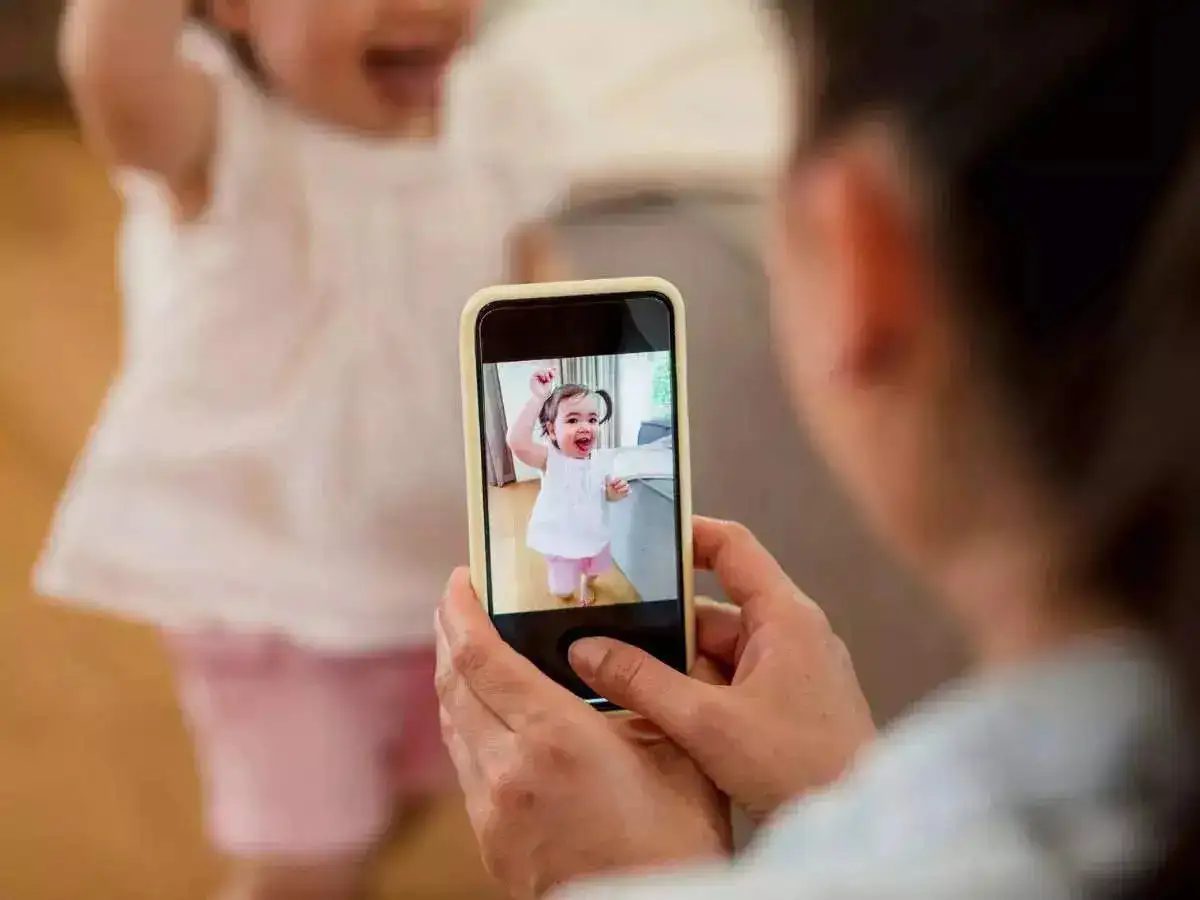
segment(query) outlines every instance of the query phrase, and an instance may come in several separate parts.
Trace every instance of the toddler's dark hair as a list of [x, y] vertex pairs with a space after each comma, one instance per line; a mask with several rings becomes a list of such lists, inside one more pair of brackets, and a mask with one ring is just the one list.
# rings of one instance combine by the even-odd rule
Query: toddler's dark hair
[[[599, 397], [604, 402], [605, 410], [599, 421], [601, 426], [611, 420], [613, 411], [613, 402], [611, 396], [607, 391], [599, 389], [593, 389], [577, 384], [564, 384], [554, 390], [544, 402], [539, 412], [538, 420], [542, 434], [550, 438], [550, 429], [556, 419], [561, 403], [566, 400], [591, 395]], [[552, 439], [556, 448], [558, 443]]]
[[[797, 63], [812, 81], [801, 89], [815, 116], [815, 132], [796, 151], [797, 161], [872, 116], [892, 122], [926, 196], [930, 245], [950, 275], [953, 303], [985, 385], [992, 386], [1025, 451], [1073, 529], [1072, 561], [1079, 582], [1139, 618], [1165, 649], [1193, 712], [1192, 733], [1200, 737], [1200, 347], [1200, 3], [1193, 0], [778, 0], [791, 31]], [[1175, 834], [1173, 853], [1154, 878], [1133, 887], [1137, 897], [1200, 897], [1200, 806], [1193, 806]]]

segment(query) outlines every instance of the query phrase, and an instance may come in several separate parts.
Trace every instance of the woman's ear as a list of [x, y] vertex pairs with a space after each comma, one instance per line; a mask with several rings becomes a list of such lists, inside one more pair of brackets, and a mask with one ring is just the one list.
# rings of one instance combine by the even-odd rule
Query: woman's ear
[[820, 232], [820, 241], [827, 254], [828, 316], [833, 370], [843, 376], [874, 381], [889, 378], [918, 344], [927, 313], [926, 245], [921, 235], [913, 188], [893, 139], [882, 129], [873, 129], [851, 137], [814, 166], [808, 178], [809, 206], [812, 226]]
[[233, 33], [244, 33], [248, 31], [250, 26], [249, 0], [210, 0], [213, 23], [222, 30]]

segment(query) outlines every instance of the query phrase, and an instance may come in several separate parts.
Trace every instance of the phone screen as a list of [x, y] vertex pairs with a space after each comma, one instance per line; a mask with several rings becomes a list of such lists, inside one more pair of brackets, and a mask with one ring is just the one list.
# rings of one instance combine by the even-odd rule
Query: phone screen
[[674, 314], [668, 299], [654, 292], [498, 302], [480, 311], [475, 333], [486, 531], [489, 612], [502, 637], [549, 676], [601, 710], [616, 707], [590, 690], [571, 670], [566, 653], [573, 642], [583, 637], [608, 636], [638, 646], [681, 671], [686, 669], [685, 599], [681, 553], [681, 509], [677, 490], [680, 467]]

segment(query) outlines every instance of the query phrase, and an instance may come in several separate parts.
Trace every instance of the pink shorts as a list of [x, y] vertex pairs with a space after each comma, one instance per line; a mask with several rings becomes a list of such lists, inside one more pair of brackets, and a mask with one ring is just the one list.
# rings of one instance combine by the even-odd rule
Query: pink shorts
[[176, 663], [181, 705], [195, 741], [197, 760], [206, 796], [209, 829], [216, 848], [235, 857], [279, 856], [307, 860], [367, 851], [386, 831], [398, 802], [406, 796], [444, 790], [453, 783], [449, 763], [442, 746], [434, 686], [435, 650], [422, 647], [361, 656], [325, 656], [280, 639], [221, 634], [170, 635], [167, 639]]
[[613, 559], [610, 546], [606, 546], [602, 551], [594, 556], [581, 559], [572, 559], [554, 556], [546, 556], [550, 592], [556, 596], [565, 596], [573, 594], [578, 590], [581, 577], [598, 577], [613, 569]]

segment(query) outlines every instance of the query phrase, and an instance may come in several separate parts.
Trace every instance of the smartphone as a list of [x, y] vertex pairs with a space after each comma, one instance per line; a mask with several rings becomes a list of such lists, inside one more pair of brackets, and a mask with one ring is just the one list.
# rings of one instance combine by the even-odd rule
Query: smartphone
[[618, 707], [583, 684], [568, 664], [568, 647], [582, 637], [607, 636], [638, 646], [679, 671], [689, 671], [694, 658], [691, 506], [683, 301], [675, 286], [654, 277], [493, 287], [474, 295], [463, 313], [460, 336], [473, 582], [500, 635], [540, 670], [599, 710], [617, 713]]

